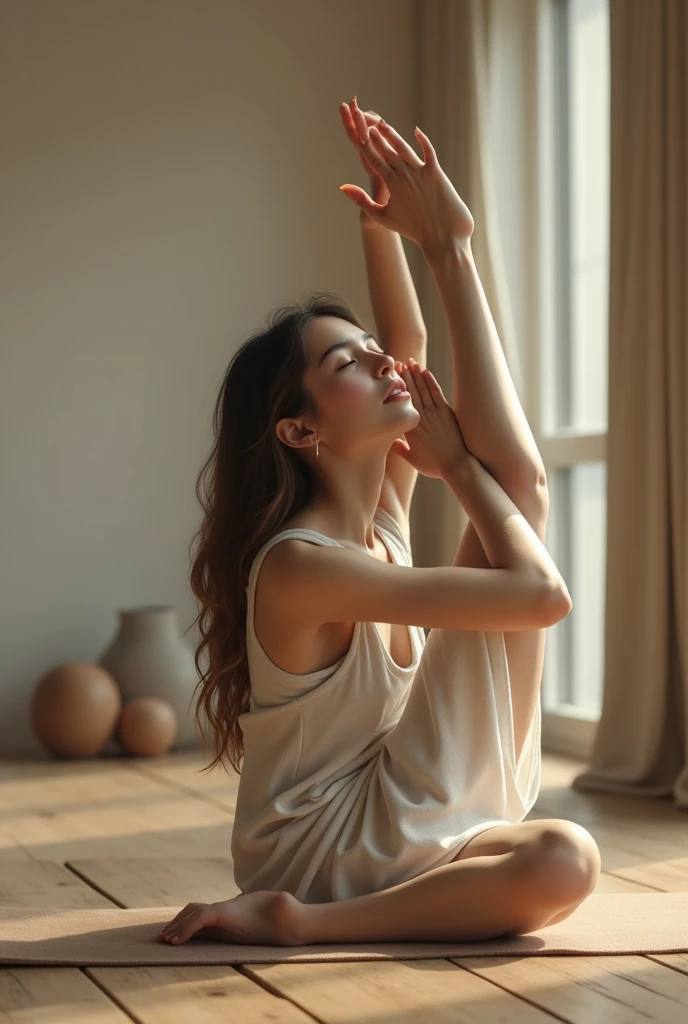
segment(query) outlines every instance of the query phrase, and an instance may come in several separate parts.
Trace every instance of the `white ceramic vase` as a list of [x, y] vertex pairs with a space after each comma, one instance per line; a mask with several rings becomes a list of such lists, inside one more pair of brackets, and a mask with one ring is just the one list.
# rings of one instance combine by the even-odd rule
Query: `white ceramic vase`
[[120, 688], [123, 703], [136, 697], [153, 696], [169, 701], [176, 712], [179, 728], [172, 750], [197, 747], [201, 745], [201, 735], [194, 721], [195, 705], [200, 687], [194, 699], [193, 693], [199, 679], [192, 649], [179, 635], [177, 609], [171, 606], [145, 606], [119, 610], [120, 623], [118, 632], [97, 663], [112, 675]]

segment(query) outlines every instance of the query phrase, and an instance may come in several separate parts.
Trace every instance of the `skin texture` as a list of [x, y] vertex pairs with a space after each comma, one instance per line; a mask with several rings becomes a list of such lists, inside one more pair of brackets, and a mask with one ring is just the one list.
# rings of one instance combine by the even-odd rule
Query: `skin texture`
[[556, 818], [490, 828], [478, 838], [494, 838], [483, 847], [495, 851], [463, 857], [388, 889], [346, 900], [314, 904], [300, 904], [290, 893], [265, 891], [242, 894], [229, 900], [211, 904], [189, 904], [159, 933], [158, 940], [178, 944], [196, 937], [236, 943], [292, 946], [345, 941], [474, 941], [538, 930], [568, 918], [594, 889], [601, 869], [599, 852], [592, 836], [582, 826]]
[[[398, 437], [416, 427], [422, 418], [411, 398], [384, 403], [388, 389], [394, 380], [407, 389], [411, 386], [411, 373], [407, 370], [399, 374], [393, 357], [381, 351], [375, 339], [362, 339], [358, 327], [336, 317], [323, 316], [314, 319], [307, 326], [304, 338], [309, 360], [304, 380], [319, 410], [316, 416], [280, 420], [275, 429], [283, 443], [300, 449], [313, 466], [319, 481], [318, 493], [311, 505], [331, 525], [334, 535], [370, 550], [374, 548], [373, 517], [379, 501], [388, 452]], [[332, 353], [318, 366], [321, 357], [331, 345], [341, 341], [349, 342], [348, 346]], [[314, 454], [317, 436], [319, 455]]]

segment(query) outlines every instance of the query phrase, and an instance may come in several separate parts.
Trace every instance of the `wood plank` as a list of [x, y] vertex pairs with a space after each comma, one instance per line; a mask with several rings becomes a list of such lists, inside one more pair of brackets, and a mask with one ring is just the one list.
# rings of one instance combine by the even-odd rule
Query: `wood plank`
[[605, 871], [630, 881], [644, 884], [659, 891], [688, 891], [688, 856], [685, 845], [658, 841], [653, 838], [647, 838], [637, 833], [621, 835], [613, 829], [598, 826], [593, 834], [600, 848]]
[[117, 763], [93, 762], [94, 774], [91, 778], [83, 765], [57, 765], [55, 776], [32, 772], [34, 795], [16, 781], [14, 797], [4, 794], [4, 799], [17, 801], [5, 812], [4, 833], [37, 860], [51, 859], [62, 863], [70, 859], [109, 857], [158, 857], [172, 853], [178, 856], [226, 856], [230, 848], [233, 813], [214, 806], [206, 800], [177, 792], [167, 785]]
[[127, 803], [177, 789], [191, 796], [212, 796], [214, 791], [221, 792], [229, 787], [230, 799], [227, 803], [233, 815], [238, 779], [224, 775], [225, 783], [218, 775], [217, 770], [209, 777], [199, 773], [205, 762], [195, 754], [189, 755], [181, 752], [178, 764], [173, 755], [147, 758], [98, 758], [69, 761], [58, 759], [46, 762], [0, 760], [0, 813], [5, 815], [18, 809], [48, 816], [67, 810], [87, 809], [102, 804], [104, 797], [112, 804]]
[[688, 953], [675, 953], [673, 954], [645, 954], [646, 958], [680, 971], [688, 975]]
[[588, 1024], [592, 1021], [622, 1022], [627, 1024], [684, 1024], [688, 1017], [688, 976], [654, 962], [644, 956], [557, 956], [509, 958], [477, 957], [456, 958], [454, 962], [529, 1002], [534, 1006], [572, 1024]]
[[24, 967], [13, 969], [0, 969], [0, 1021], [10, 1024], [88, 1024], [131, 1024], [131, 1018], [79, 969], [66, 967], [52, 968]]
[[65, 867], [52, 861], [40, 861], [30, 860], [4, 864], [0, 876], [0, 906], [25, 906], [75, 908], [89, 907], [94, 908], [113, 907], [113, 902]]
[[10, 835], [0, 826], [0, 864], [4, 867], [4, 863], [9, 862], [32, 861], [33, 859], [29, 853]]
[[680, 831], [686, 828], [685, 813], [677, 810], [671, 797], [654, 798], [598, 792], [579, 791], [573, 788], [575, 778], [583, 772], [586, 766], [576, 759], [544, 752], [542, 782], [536, 806], [545, 815], [577, 821], [585, 827], [591, 822], [606, 824], [626, 825], [630, 828], [647, 829], [657, 823], [673, 824]]
[[[130, 1021], [133, 1013], [142, 1024], [169, 1021], [169, 1004], [173, 1004], [176, 1019], [192, 1024], [196, 1021], [227, 1020], [228, 1005], [225, 1000], [231, 998], [231, 1016], [245, 1014], [245, 1019], [277, 1019], [300, 1024], [312, 1018], [264, 989], [232, 967], [199, 967], [73, 969], [69, 968], [0, 968], [0, 1014], [22, 1011], [31, 1015], [24, 1020], [73, 1024], [81, 1012], [88, 1024]], [[114, 861], [98, 875], [99, 889], [110, 885], [116, 906], [185, 903], [194, 898], [207, 902], [226, 897], [227, 877], [231, 877], [231, 861], [223, 858], [162, 861], [142, 858], [131, 863]], [[55, 906], [110, 906], [114, 903], [66, 868], [51, 861], [10, 864], [10, 871], [3, 875], [0, 900], [4, 905]], [[107, 994], [127, 1009], [125, 1014]], [[128, 892], [131, 900], [121, 898]]]
[[[130, 1018], [78, 968], [3, 967], [0, 971], [0, 1020], [23, 1022], [27, 1024], [72, 1024], [78, 1020], [91, 1024], [130, 1024]], [[111, 907], [112, 903], [65, 867], [52, 861], [27, 860], [3, 864], [0, 876], [0, 906], [41, 906], [73, 908], [88, 907]]]
[[[85, 967], [85, 973], [116, 999], [139, 1024], [227, 1024], [237, 1022], [244, 1024], [263, 1024], [268, 1021], [283, 1024], [312, 1024], [314, 1018], [289, 1001], [267, 990], [245, 975], [243, 967], [194, 965], [174, 967], [119, 968]], [[547, 1024], [552, 1024], [551, 1018], [547, 1018]]]
[[160, 906], [183, 906], [191, 902], [209, 903], [229, 899], [239, 894], [233, 875], [233, 863], [231, 858], [162, 858], [104, 858], [96, 860], [79, 859], [67, 862], [69, 866], [85, 883], [96, 887], [118, 905], [130, 908]]
[[551, 1015], [533, 1006], [476, 973], [464, 970], [449, 960], [439, 959], [286, 964], [249, 964], [242, 968], [248, 975], [272, 987], [327, 1024], [368, 1024], [372, 1021], [407, 1022], [416, 1021], [452, 1024], [458, 1020], [464, 1024], [503, 1021], [512, 1024], [554, 1024]]
[[657, 892], [656, 888], [621, 877], [603, 870], [594, 891], [595, 893], [636, 892]]
[[18, 761], [0, 760], [0, 813], [22, 809], [26, 812], [55, 812], [70, 808], [93, 806], [94, 801], [102, 801], [104, 791], [112, 801], [135, 798], [141, 786], [140, 774], [132, 771], [119, 759], [92, 758], [76, 760], [57, 759], [48, 761]]
[[[654, 891], [688, 891], [688, 855], [687, 851], [688, 827], [684, 822], [684, 834], [681, 842], [673, 831], [668, 839], [659, 830], [643, 831], [590, 823], [586, 827], [595, 840], [600, 850], [603, 872], [643, 885]], [[533, 820], [550, 816], [536, 811], [528, 817]]]
[[[625, 824], [619, 825], [588, 822], [584, 824], [599, 847], [603, 870], [630, 881], [645, 884], [651, 889], [669, 892], [686, 892], [688, 888], [688, 822], [684, 821], [681, 835], [671, 824], [668, 830], [663, 831], [660, 824], [650, 826], [646, 829], [630, 828]], [[530, 812], [528, 819], [543, 819], [552, 816], [538, 807]]]
[[233, 816], [240, 777], [232, 768], [227, 771], [217, 766], [210, 772], [202, 771], [210, 764], [210, 759], [204, 759], [202, 755], [195, 751], [181, 751], [177, 754], [168, 754], [153, 758], [134, 758], [127, 760], [130, 768], [180, 791], [206, 799], [218, 806], [230, 810]]

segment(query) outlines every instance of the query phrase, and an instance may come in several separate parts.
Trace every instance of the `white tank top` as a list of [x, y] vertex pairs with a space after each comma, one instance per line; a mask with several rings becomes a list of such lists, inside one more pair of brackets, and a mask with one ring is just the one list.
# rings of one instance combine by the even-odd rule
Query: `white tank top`
[[[325, 829], [333, 813], [341, 821], [347, 794], [356, 787], [356, 778], [380, 749], [381, 741], [403, 712], [425, 642], [425, 632], [422, 626], [409, 625], [413, 659], [407, 668], [393, 662], [375, 622], [356, 622], [349, 651], [333, 665], [307, 674], [292, 674], [276, 666], [259, 643], [254, 629], [255, 587], [260, 568], [267, 551], [282, 539], [297, 537], [324, 545], [346, 546], [314, 529], [294, 528], [278, 532], [261, 547], [251, 566], [247, 588], [247, 654], [251, 685], [250, 710], [239, 717], [244, 743], [244, 756], [238, 789], [231, 845], [236, 885], [243, 891], [280, 888], [304, 893], [305, 876], [312, 878], [322, 865], [313, 862], [313, 830]], [[412, 566], [412, 553], [395, 519], [378, 506], [373, 521], [395, 564]], [[301, 862], [298, 850], [311, 859]]]

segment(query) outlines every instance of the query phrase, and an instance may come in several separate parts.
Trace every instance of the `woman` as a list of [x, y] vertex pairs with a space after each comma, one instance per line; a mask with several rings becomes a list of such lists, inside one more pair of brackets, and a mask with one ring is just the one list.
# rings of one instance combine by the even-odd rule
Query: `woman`
[[[213, 467], [191, 584], [201, 602], [202, 650], [210, 656], [199, 703], [214, 726], [217, 760], [243, 757], [232, 838], [235, 878], [242, 894], [212, 905], [189, 903], [159, 935], [163, 941], [183, 942], [195, 934], [234, 942], [294, 945], [333, 941], [479, 939], [536, 928], [568, 916], [595, 887], [600, 867], [598, 849], [585, 828], [555, 819], [525, 822], [540, 787], [540, 679], [545, 628], [569, 614], [571, 598], [543, 543], [547, 500], [542, 463], [501, 354], [469, 248], [474, 220], [441, 168], [429, 139], [416, 128], [424, 159], [374, 113], [360, 111], [355, 101], [340, 108], [345, 128], [371, 178], [374, 200], [355, 186], [342, 186], [361, 211], [378, 333], [374, 334], [342, 303], [318, 299], [280, 312], [269, 328], [246, 341], [230, 364], [216, 408], [216, 446], [204, 468]], [[451, 567], [413, 568], [407, 518], [418, 471], [448, 483], [472, 519]], [[419, 244], [437, 282], [452, 337], [456, 410], [451, 407], [424, 362], [422, 323], [398, 233]]]

